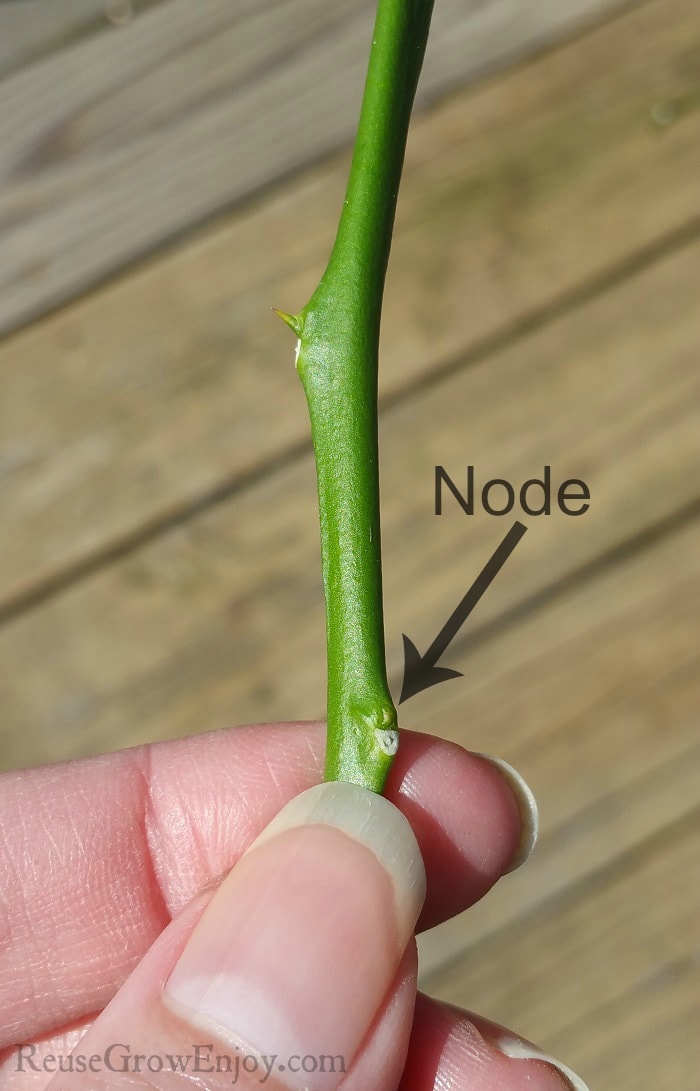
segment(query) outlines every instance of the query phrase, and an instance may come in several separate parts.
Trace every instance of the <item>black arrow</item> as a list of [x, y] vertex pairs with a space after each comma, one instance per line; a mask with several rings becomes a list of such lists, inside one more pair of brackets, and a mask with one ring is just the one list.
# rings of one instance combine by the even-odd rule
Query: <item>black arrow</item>
[[405, 664], [403, 682], [399, 704], [421, 691], [451, 678], [462, 676], [462, 672], [436, 665], [439, 660], [525, 533], [527, 527], [516, 521], [423, 656], [419, 652], [409, 637], [403, 634]]

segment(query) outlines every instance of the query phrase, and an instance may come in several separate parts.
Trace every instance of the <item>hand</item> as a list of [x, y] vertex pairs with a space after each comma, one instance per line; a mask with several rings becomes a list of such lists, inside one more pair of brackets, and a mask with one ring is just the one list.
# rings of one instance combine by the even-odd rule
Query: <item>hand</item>
[[129, 1087], [174, 1091], [184, 1087], [330, 1091], [558, 1091], [586, 1087], [569, 1070], [537, 1058], [537, 1051], [500, 1027], [417, 994], [414, 928], [430, 927], [472, 905], [533, 843], [533, 811], [524, 789], [490, 761], [428, 736], [404, 732], [385, 800], [352, 786], [326, 786], [309, 793], [317, 808], [311, 821], [292, 803], [277, 820], [278, 832], [244, 856], [247, 846], [287, 802], [320, 780], [324, 739], [320, 724], [281, 724], [241, 728], [0, 777], [0, 878], [4, 904], [0, 952], [0, 1083], [1, 1091], [105, 1091]]

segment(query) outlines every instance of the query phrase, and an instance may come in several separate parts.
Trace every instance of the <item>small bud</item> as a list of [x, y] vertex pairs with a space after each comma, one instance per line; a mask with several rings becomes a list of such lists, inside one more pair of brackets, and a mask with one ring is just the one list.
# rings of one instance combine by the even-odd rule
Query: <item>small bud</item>
[[296, 335], [299, 339], [301, 336], [303, 322], [301, 316], [295, 315], [291, 315], [274, 307], [271, 309]]

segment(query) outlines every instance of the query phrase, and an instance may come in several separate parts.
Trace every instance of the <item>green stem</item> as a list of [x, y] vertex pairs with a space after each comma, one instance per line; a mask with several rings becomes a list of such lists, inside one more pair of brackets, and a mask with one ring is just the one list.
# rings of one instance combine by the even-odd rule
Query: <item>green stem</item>
[[326, 779], [352, 781], [381, 793], [395, 752], [397, 717], [386, 679], [382, 598], [377, 429], [377, 384], [379, 331], [383, 290], [410, 115], [427, 39], [433, 0], [379, 0], [366, 84], [347, 190], [333, 251], [323, 277], [308, 304], [298, 316], [281, 315], [299, 337], [297, 365], [308, 401], [317, 469], [327, 633], [328, 670]]

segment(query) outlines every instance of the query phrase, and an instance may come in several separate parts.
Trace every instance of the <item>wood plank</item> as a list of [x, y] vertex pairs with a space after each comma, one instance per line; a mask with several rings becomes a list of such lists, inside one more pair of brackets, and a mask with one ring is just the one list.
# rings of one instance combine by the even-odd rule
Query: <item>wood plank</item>
[[[182, 230], [347, 141], [354, 130], [372, 24], [375, 0], [350, 0], [339, 7], [320, 0], [247, 0], [232, 5], [228, 0], [169, 0], [141, 10], [128, 0], [136, 15], [116, 32], [104, 16], [89, 35], [75, 12], [67, 10], [62, 48], [7, 77], [0, 87], [0, 240], [0, 329], [7, 330], [73, 295]], [[522, 54], [616, 7], [610, 0], [542, 0], [534, 9], [517, 5], [443, 0], [436, 14], [434, 32], [419, 101], [423, 103], [450, 86]], [[22, 56], [27, 30], [23, 15], [14, 26], [15, 5], [5, 5], [1, 27]], [[33, 31], [34, 51], [47, 39]]]
[[[4, 630], [0, 637], [3, 703], [8, 755], [26, 753], [19, 744], [51, 748], [51, 757], [234, 719], [241, 695], [259, 708], [284, 709], [296, 695], [308, 704], [321, 690], [323, 635], [316, 570], [313, 477], [310, 466], [282, 471], [233, 504], [224, 519], [221, 508]], [[543, 806], [544, 841], [528, 867], [499, 887], [469, 922], [468, 943], [480, 944], [556, 891], [560, 892], [691, 809], [697, 802], [696, 724], [692, 711], [700, 701], [696, 632], [700, 579], [700, 524], [693, 520], [683, 532], [667, 536], [633, 560], [602, 570], [573, 593], [555, 599], [491, 643], [490, 658], [477, 651], [454, 699], [452, 726], [437, 708], [427, 723], [436, 730], [515, 759], [535, 786]], [[433, 520], [452, 540], [455, 558], [447, 567], [426, 538], [420, 498], [408, 453], [426, 444], [416, 419], [423, 415], [425, 434], [440, 421], [445, 437], [455, 432], [445, 406], [480, 405], [470, 396], [491, 382], [507, 415], [547, 397], [554, 429], [531, 428], [528, 410], [510, 440], [512, 463], [524, 470], [534, 435], [538, 444], [589, 439], [593, 449], [615, 450], [615, 466], [591, 475], [606, 516], [596, 527], [598, 556], [601, 535], [619, 534], [656, 473], [654, 505], [671, 480], [651, 436], [667, 428], [679, 481], [697, 456], [682, 429], [682, 414], [666, 399], [654, 400], [660, 374], [690, 415], [694, 407], [677, 374], [691, 371], [683, 346], [700, 246], [659, 266], [503, 353], [499, 362], [450, 379], [420, 398], [409, 419], [404, 405], [385, 416], [388, 482], [403, 466], [402, 496], [387, 505], [387, 593], [393, 609], [405, 609], [405, 587], [390, 559], [414, 548], [426, 561], [411, 587], [411, 627], [426, 613], [420, 585], [432, 568], [444, 573], [443, 590], [474, 565], [478, 549], [467, 548], [468, 533], [458, 519]], [[562, 548], [562, 526], [531, 527], [549, 552], [539, 578], [556, 577], [555, 556]], [[502, 428], [477, 411], [474, 441], [485, 454], [502, 451]], [[612, 503], [610, 478], [628, 476], [628, 508]], [[639, 397], [633, 409], [621, 396], [630, 389], [627, 368], [635, 368]], [[518, 577], [492, 616], [499, 616], [522, 590]], [[572, 373], [585, 388], [569, 411]], [[412, 507], [413, 535], [406, 535], [405, 503]], [[534, 385], [529, 398], [516, 380], [520, 374]], [[646, 348], [638, 361], [629, 351], [640, 339]], [[509, 914], [494, 910], [504, 892]], [[474, 528], [483, 544], [489, 535], [482, 525]], [[568, 541], [563, 563], [576, 560]], [[555, 364], [567, 357], [573, 373]]]
[[106, 25], [105, 4], [99, 0], [61, 0], [60, 5], [48, 0], [22, 0], [0, 4], [0, 78], [4, 79], [10, 74], [35, 63], [41, 59], [62, 49], [76, 40], [93, 33]]
[[[695, 467], [699, 459], [696, 285], [700, 268], [700, 244], [695, 244], [472, 368], [460, 371], [385, 413], [382, 427], [387, 625], [391, 673], [398, 676], [401, 631], [427, 641], [503, 534], [502, 524], [486, 515], [466, 520], [460, 509], [437, 520], [431, 513], [433, 465], [462, 466], [473, 456], [483, 471], [518, 479], [551, 462], [556, 477], [584, 475], [592, 491], [591, 511], [580, 520], [557, 516], [533, 521], [533, 528], [479, 608], [478, 624], [490, 623], [661, 520], [698, 501]], [[314, 471], [310, 455], [262, 481], [3, 628], [0, 637], [3, 761], [9, 765], [70, 755], [247, 720], [312, 716], [323, 710], [324, 632], [319, 572]], [[428, 709], [420, 695], [405, 708], [404, 723], [415, 723]], [[692, 548], [682, 553], [692, 572]]]
[[[700, 750], [695, 744], [697, 716], [688, 716], [687, 708], [698, 704], [697, 663], [680, 677], [680, 695], [670, 693], [679, 678], [655, 679], [642, 693], [654, 701], [655, 709], [666, 707], [678, 717], [669, 723], [678, 753], [669, 759], [651, 734], [654, 718], [640, 715], [632, 730], [622, 732], [620, 715], [603, 711], [598, 727], [585, 732], [588, 763], [561, 762], [554, 775], [548, 776], [547, 759], [551, 739], [555, 750], [578, 750], [567, 727], [555, 725], [522, 755], [508, 755], [533, 785], [542, 810], [542, 833], [537, 849], [524, 871], [500, 883], [478, 906], [419, 938], [421, 981], [430, 990], [455, 963], [467, 958], [519, 921], [542, 912], [542, 906], [555, 902], [583, 881], [595, 881], [601, 873], [608, 874], [618, 861], [637, 849], [640, 843], [693, 813], [700, 802], [696, 771]], [[627, 766], [613, 766], [614, 752], [625, 743], [639, 751], [636, 764], [645, 766], [645, 773], [636, 776]], [[565, 798], [570, 791], [578, 797], [580, 779], [599, 782], [584, 804]], [[634, 694], [624, 694], [621, 701], [629, 722], [638, 706]]]
[[494, 890], [482, 905], [421, 938], [422, 969], [428, 977], [460, 952], [471, 948], [541, 902], [567, 888], [574, 878], [592, 874], [662, 826], [681, 817], [699, 803], [696, 708], [700, 707], [700, 670], [696, 636], [700, 596], [700, 525], [693, 520], [686, 529], [667, 535], [634, 557], [622, 558], [506, 627], [456, 649], [449, 662], [466, 668], [466, 677], [452, 687], [445, 684], [401, 707], [405, 726], [427, 726], [472, 749], [503, 755], [524, 773], [541, 803], [542, 834], [538, 850], [526, 869]]
[[[469, 958], [443, 974], [430, 991], [449, 1002], [467, 1006], [516, 1029], [571, 1064], [599, 1091], [646, 1086], [694, 1087], [700, 1056], [697, 1043], [697, 997], [700, 984], [700, 919], [697, 884], [688, 883], [696, 875], [700, 835], [697, 816], [652, 842], [593, 887], [574, 889], [564, 903], [511, 929], [508, 934], [470, 953]], [[688, 1016], [691, 1003], [695, 1010], [695, 1032], [691, 1039]], [[660, 1079], [649, 1081], [648, 1064]], [[685, 1044], [686, 1052], [672, 1048]]]
[[659, 966], [649, 980], [613, 1005], [601, 1009], [567, 1032], [556, 1036], [556, 1047], [560, 1056], [580, 1058], [580, 1068], [589, 1075], [593, 1087], [635, 1091], [642, 1087], [692, 1087], [700, 1062], [697, 1028], [697, 999], [699, 990], [697, 950], [679, 963]]
[[[269, 304], [298, 307], [310, 291], [327, 254], [347, 167], [345, 161], [312, 173], [269, 202], [234, 217], [184, 248], [5, 342], [0, 349], [0, 521], [0, 605], [6, 609], [170, 520], [181, 518], [205, 496], [232, 488], [307, 440], [308, 421], [285, 332], [269, 314]], [[674, 101], [696, 86], [687, 51], [700, 46], [700, 29], [692, 0], [664, 0], [649, 4], [497, 81], [449, 101], [418, 123], [411, 145], [387, 300], [381, 383], [387, 397], [465, 354], [475, 355], [600, 284], [692, 221], [700, 209], [700, 111], [686, 113], [663, 133], [647, 121], [654, 103]]]

